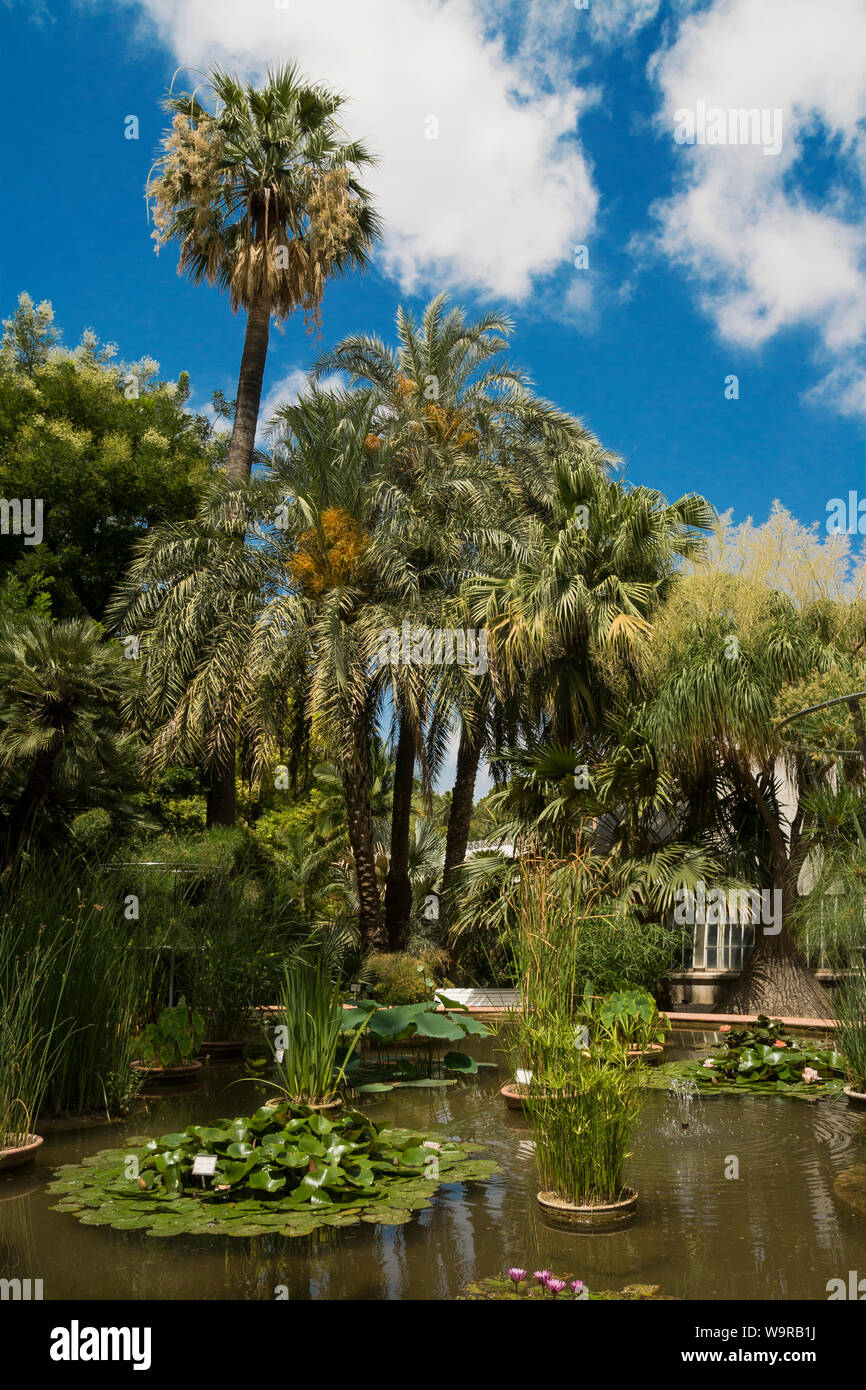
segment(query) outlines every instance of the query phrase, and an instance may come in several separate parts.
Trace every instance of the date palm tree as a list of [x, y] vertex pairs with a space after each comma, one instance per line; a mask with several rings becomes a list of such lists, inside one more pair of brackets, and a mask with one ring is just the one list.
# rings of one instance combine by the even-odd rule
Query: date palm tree
[[[461, 307], [449, 307], [446, 293], [428, 302], [420, 321], [401, 305], [396, 316], [396, 343], [390, 346], [374, 335], [357, 334], [346, 337], [316, 363], [314, 374], [341, 371], [374, 395], [378, 403], [377, 426], [391, 453], [390, 489], [410, 499], [412, 509], [426, 517], [426, 532], [412, 560], [445, 598], [456, 596], [466, 573], [477, 569], [491, 543], [502, 549], [512, 543], [522, 524], [521, 490], [514, 472], [514, 451], [531, 438], [554, 440], [561, 446], [587, 436], [576, 420], [535, 395], [527, 375], [503, 357], [514, 325], [504, 312], [492, 311], [470, 321]], [[454, 700], [454, 683], [431, 671], [420, 681], [416, 668], [408, 668], [395, 683], [394, 718], [397, 734], [390, 862], [385, 903], [386, 924], [392, 950], [403, 942], [413, 905], [409, 868], [411, 805], [416, 761], [426, 761], [425, 730], [438, 692], [454, 712], [475, 710], [477, 679], [462, 702]], [[473, 795], [464, 761], [453, 804], [455, 821], [462, 826], [466, 786]], [[478, 763], [473, 715], [466, 721], [466, 738]], [[441, 744], [433, 763], [441, 762]], [[442, 554], [445, 537], [449, 561]], [[441, 718], [432, 726], [442, 732]]]

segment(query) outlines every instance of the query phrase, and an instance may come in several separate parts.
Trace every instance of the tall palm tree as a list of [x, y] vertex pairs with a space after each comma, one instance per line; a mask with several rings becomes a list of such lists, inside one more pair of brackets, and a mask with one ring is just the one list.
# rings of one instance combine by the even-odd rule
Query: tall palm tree
[[[448, 296], [442, 293], [428, 303], [419, 323], [402, 305], [396, 315], [396, 345], [388, 345], [374, 335], [350, 335], [317, 361], [314, 373], [341, 371], [376, 396], [378, 436], [388, 441], [392, 465], [388, 480], [390, 499], [400, 493], [426, 520], [426, 533], [411, 561], [429, 575], [429, 584], [446, 598], [455, 596], [466, 573], [476, 570], [490, 544], [505, 548], [520, 517], [520, 489], [513, 470], [514, 441], [542, 435], [562, 445], [584, 435], [578, 422], [533, 394], [528, 376], [503, 358], [513, 326], [506, 314], [494, 310], [471, 322], [460, 307], [448, 308]], [[397, 734], [390, 862], [385, 904], [386, 925], [392, 949], [403, 943], [413, 905], [409, 869], [411, 800], [416, 761], [425, 761], [424, 734], [435, 689], [445, 698], [453, 683], [429, 671], [425, 680], [411, 667], [395, 681], [394, 718]], [[454, 818], [462, 824], [467, 777], [462, 764]], [[474, 720], [470, 713], [468, 738], [474, 740]], [[469, 691], [469, 707], [474, 708], [475, 692]]]
[[[147, 192], [153, 198], [156, 248], [172, 239], [180, 243], [179, 272], [228, 290], [232, 310], [245, 309], [247, 318], [232, 431], [225, 473], [231, 483], [242, 483], [251, 473], [272, 316], [284, 320], [299, 308], [317, 322], [326, 279], [366, 265], [380, 225], [369, 195], [357, 180], [357, 172], [373, 162], [364, 144], [349, 141], [337, 120], [345, 99], [324, 85], [307, 83], [294, 64], [268, 70], [266, 84], [260, 90], [215, 67], [201, 85], [209, 89], [217, 110], [210, 112], [194, 92], [168, 97], [166, 107], [174, 116]], [[235, 823], [235, 753], [228, 744], [219, 761], [212, 762], [208, 802], [208, 824]]]
[[215, 284], [229, 292], [232, 310], [245, 309], [247, 321], [226, 474], [234, 482], [250, 476], [271, 318], [286, 319], [298, 309], [317, 316], [327, 277], [365, 266], [380, 225], [367, 191], [357, 182], [356, 172], [373, 162], [364, 144], [348, 141], [337, 119], [345, 99], [324, 85], [307, 83], [294, 64], [268, 69], [266, 84], [259, 90], [215, 66], [203, 82], [215, 100], [216, 112], [208, 111], [195, 92], [168, 96], [165, 105], [174, 116], [147, 192], [153, 197], [156, 246], [175, 239], [180, 245], [179, 269], [197, 283]]

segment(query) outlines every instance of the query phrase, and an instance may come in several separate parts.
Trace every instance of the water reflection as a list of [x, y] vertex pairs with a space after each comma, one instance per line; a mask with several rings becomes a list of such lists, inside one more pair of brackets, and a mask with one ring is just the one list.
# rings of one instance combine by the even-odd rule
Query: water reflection
[[826, 1281], [866, 1267], [866, 1215], [840, 1200], [832, 1186], [839, 1173], [866, 1160], [866, 1119], [841, 1103], [806, 1104], [780, 1099], [652, 1093], [634, 1139], [627, 1178], [641, 1193], [635, 1224], [622, 1231], [592, 1236], [547, 1226], [539, 1214], [531, 1133], [522, 1114], [507, 1110], [497, 1092], [511, 1069], [489, 1040], [476, 1042], [476, 1056], [499, 1063], [470, 1085], [429, 1090], [411, 1089], [368, 1098], [365, 1107], [374, 1117], [477, 1141], [502, 1170], [488, 1183], [442, 1187], [430, 1207], [403, 1226], [323, 1229], [306, 1238], [152, 1238], [140, 1232], [81, 1226], [73, 1217], [53, 1212], [45, 1186], [54, 1167], [121, 1142], [125, 1135], [161, 1132], [253, 1108], [260, 1098], [248, 1082], [225, 1089], [240, 1073], [227, 1066], [208, 1067], [200, 1092], [153, 1098], [123, 1127], [49, 1136], [33, 1168], [0, 1179], [0, 1277], [43, 1278], [46, 1298], [189, 1298], [274, 1300], [282, 1287], [290, 1299], [449, 1299], [471, 1280], [500, 1273], [515, 1263], [531, 1269], [546, 1267], [584, 1279], [591, 1288], [618, 1288], [628, 1283], [654, 1283], [678, 1297], [726, 1299], [826, 1298]]

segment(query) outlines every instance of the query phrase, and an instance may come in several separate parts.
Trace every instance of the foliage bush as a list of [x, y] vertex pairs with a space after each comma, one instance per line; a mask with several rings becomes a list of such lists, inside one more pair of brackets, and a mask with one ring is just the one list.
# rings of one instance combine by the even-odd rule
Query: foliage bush
[[429, 998], [436, 987], [447, 982], [443, 972], [448, 959], [446, 953], [431, 946], [420, 957], [404, 953], [372, 953], [364, 960], [362, 972], [367, 990], [382, 1006], [417, 1003]]

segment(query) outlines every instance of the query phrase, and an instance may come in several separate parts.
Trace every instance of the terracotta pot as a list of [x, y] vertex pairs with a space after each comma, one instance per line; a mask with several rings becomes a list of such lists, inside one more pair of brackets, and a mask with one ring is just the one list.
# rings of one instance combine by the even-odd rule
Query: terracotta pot
[[28, 1163], [34, 1159], [37, 1151], [44, 1141], [41, 1136], [27, 1133], [27, 1135], [3, 1136], [7, 1138], [13, 1137], [17, 1139], [24, 1138], [26, 1142], [13, 1147], [5, 1148], [0, 1148], [0, 1169], [7, 1169], [24, 1165]]
[[661, 1062], [664, 1052], [664, 1048], [663, 1044], [651, 1044], [648, 1048], [644, 1049], [631, 1048], [627, 1050], [627, 1057], [628, 1061], [632, 1061], [643, 1060], [646, 1065], [657, 1065]]
[[246, 1045], [243, 1040], [212, 1040], [201, 1043], [201, 1051], [206, 1055], [216, 1058], [232, 1058], [242, 1055]]
[[528, 1093], [525, 1087], [515, 1082], [509, 1082], [501, 1087], [499, 1093], [505, 1101], [508, 1108], [514, 1110], [526, 1111], [527, 1107]]
[[628, 1187], [623, 1189], [627, 1195], [614, 1203], [599, 1205], [571, 1205], [550, 1192], [538, 1192], [537, 1199], [543, 1213], [557, 1223], [588, 1232], [616, 1230], [628, 1224], [633, 1219], [639, 1195], [635, 1189]]
[[[331, 1101], [314, 1103], [304, 1102], [305, 1108], [318, 1112], [337, 1110], [343, 1106], [344, 1102], [342, 1097], [337, 1097]], [[287, 1104], [285, 1097], [275, 1097], [265, 1102], [266, 1106], [272, 1108], [276, 1108], [283, 1104]]]
[[856, 1090], [850, 1085], [844, 1088], [844, 1093], [848, 1099], [848, 1103], [855, 1106], [866, 1106], [866, 1092], [860, 1092]]
[[172, 1082], [184, 1080], [196, 1075], [203, 1068], [203, 1062], [195, 1061], [191, 1063], [169, 1067], [150, 1067], [140, 1062], [133, 1062], [132, 1066], [135, 1071], [144, 1076], [147, 1081], [155, 1080]]

